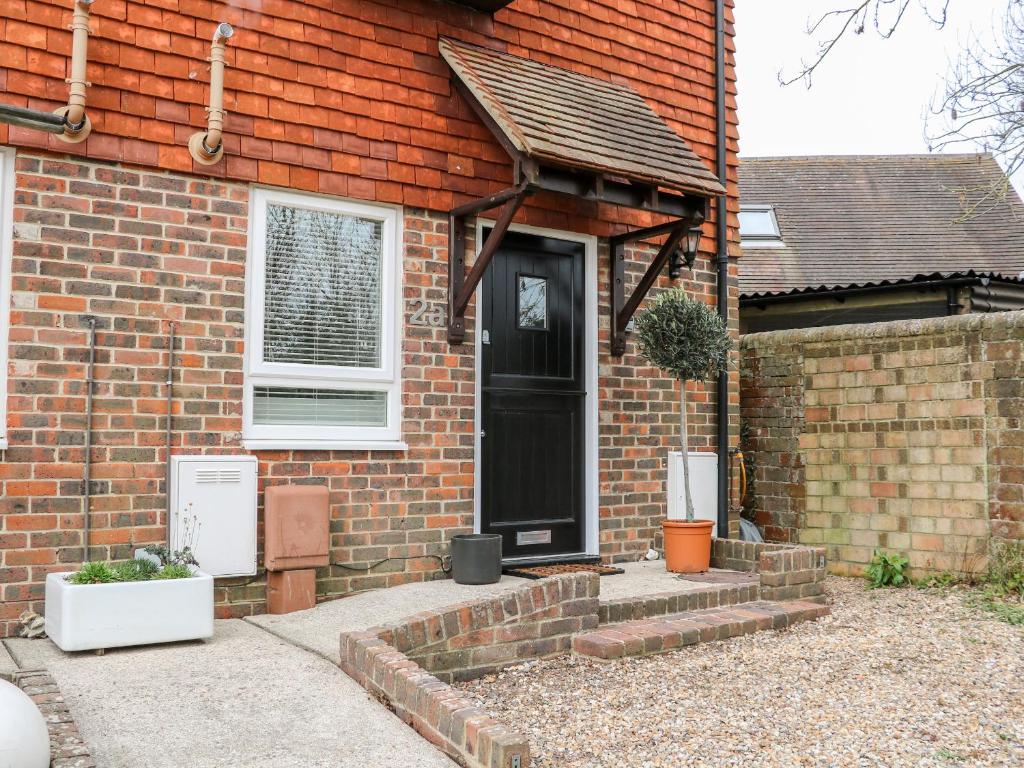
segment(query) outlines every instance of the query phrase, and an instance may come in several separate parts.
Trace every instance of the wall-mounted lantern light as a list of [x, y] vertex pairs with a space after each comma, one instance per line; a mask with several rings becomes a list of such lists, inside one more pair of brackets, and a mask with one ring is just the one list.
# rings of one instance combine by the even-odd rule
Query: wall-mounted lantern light
[[206, 131], [193, 134], [188, 143], [189, 151], [196, 162], [203, 165], [213, 165], [223, 158], [222, 138], [225, 113], [223, 106], [225, 55], [227, 40], [233, 36], [234, 31], [230, 24], [220, 22], [215, 31], [212, 43], [210, 61], [210, 92], [208, 112], [208, 125]]
[[669, 266], [669, 279], [678, 279], [681, 274], [683, 265], [692, 270], [696, 260], [702, 233], [702, 229], [700, 225], [689, 228], [679, 247], [670, 259]]

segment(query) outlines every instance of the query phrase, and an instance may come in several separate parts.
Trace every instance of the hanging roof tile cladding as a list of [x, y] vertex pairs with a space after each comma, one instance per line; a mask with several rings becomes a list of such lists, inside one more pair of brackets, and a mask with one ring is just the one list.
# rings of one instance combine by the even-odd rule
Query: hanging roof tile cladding
[[774, 205], [785, 248], [747, 247], [740, 264], [741, 296], [778, 294], [807, 289], [823, 290], [907, 279], [923, 274], [992, 273], [1017, 278], [1024, 269], [1024, 205], [1011, 186], [1005, 198], [985, 203], [969, 221], [956, 222], [965, 212], [957, 189], [986, 189], [1006, 178], [991, 154], [927, 155], [743, 158], [740, 165], [741, 205], [768, 204]]
[[563, 167], [588, 169], [696, 194], [708, 196], [724, 193], [722, 186], [681, 137], [672, 130], [632, 88], [527, 59], [448, 39], [440, 40], [441, 55], [510, 142], [520, 152], [529, 157]]

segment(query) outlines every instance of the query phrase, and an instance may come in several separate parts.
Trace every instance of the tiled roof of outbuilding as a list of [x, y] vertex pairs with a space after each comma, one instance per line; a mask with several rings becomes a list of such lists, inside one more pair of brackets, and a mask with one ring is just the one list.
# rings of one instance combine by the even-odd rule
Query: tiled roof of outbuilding
[[924, 155], [743, 158], [740, 165], [741, 205], [771, 204], [775, 208], [784, 247], [745, 247], [740, 265], [740, 294], [748, 296], [903, 280], [930, 273], [991, 273], [1016, 278], [1024, 271], [1024, 205], [1011, 185], [1005, 196], [985, 202], [974, 214], [963, 220], [965, 210], [988, 189], [1005, 181], [1004, 173], [990, 154], [966, 155]]

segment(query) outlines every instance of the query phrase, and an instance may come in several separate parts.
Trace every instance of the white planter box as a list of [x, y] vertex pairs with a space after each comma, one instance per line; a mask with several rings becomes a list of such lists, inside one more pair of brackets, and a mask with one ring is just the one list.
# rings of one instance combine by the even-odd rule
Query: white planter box
[[45, 591], [45, 627], [47, 635], [64, 651], [99, 649], [209, 638], [214, 634], [213, 577], [198, 571], [193, 578], [81, 585], [71, 584], [64, 579], [69, 573], [52, 573], [47, 576]]

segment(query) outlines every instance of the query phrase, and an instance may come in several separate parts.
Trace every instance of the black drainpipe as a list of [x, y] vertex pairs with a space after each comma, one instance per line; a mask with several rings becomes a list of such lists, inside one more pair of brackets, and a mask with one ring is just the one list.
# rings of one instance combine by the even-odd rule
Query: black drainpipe
[[[717, 535], [722, 538], [729, 538], [729, 460], [729, 375], [727, 371], [719, 374], [717, 384], [717, 420], [718, 486]], [[716, 48], [716, 146], [717, 155], [716, 174], [724, 187], [727, 182], [726, 110], [725, 43], [725, 0], [716, 0], [715, 24]], [[729, 264], [727, 222], [727, 194], [717, 196], [716, 207], [717, 308], [720, 316], [728, 323], [728, 274]]]

